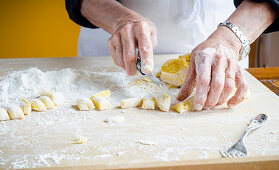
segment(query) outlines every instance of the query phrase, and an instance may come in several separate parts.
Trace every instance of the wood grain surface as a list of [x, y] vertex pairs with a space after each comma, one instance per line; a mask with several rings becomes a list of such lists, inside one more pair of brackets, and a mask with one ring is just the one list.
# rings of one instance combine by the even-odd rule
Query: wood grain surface
[[[120, 109], [115, 109], [106, 111], [76, 112], [70, 105], [57, 108], [50, 112], [34, 113], [21, 120], [14, 120], [0, 123], [1, 128], [6, 127], [7, 133], [0, 134], [0, 168], [15, 168], [19, 165], [26, 168], [81, 169], [125, 169], [129, 168], [164, 169], [278, 169], [279, 151], [279, 119], [278, 108], [279, 98], [249, 73], [244, 71], [252, 95], [241, 104], [231, 109], [224, 105], [208, 111], [190, 112], [178, 114], [172, 110], [166, 113], [155, 110], [129, 109], [123, 114]], [[120, 69], [115, 67], [110, 57], [93, 57], [91, 58], [51, 58], [29, 59], [3, 59], [0, 63], [0, 79], [11, 72], [36, 67], [43, 71], [57, 70], [65, 68], [71, 68], [90, 71], [97, 71], [109, 67], [111, 71]], [[230, 147], [239, 137], [250, 121], [259, 113], [267, 113], [269, 118], [264, 126], [250, 134], [247, 138], [246, 143], [249, 154], [248, 158], [234, 158], [226, 159], [221, 157], [218, 151]], [[122, 114], [126, 117], [124, 122], [113, 126], [108, 125], [103, 122], [104, 119], [115, 114]], [[85, 145], [74, 145], [70, 144], [74, 137], [77, 129], [89, 139]], [[160, 67], [167, 59], [179, 57], [177, 55], [161, 55], [155, 57], [156, 68]], [[144, 139], [148, 137], [157, 142], [155, 146], [139, 145], [138, 140]], [[112, 96], [117, 91], [112, 90]], [[87, 119], [88, 115], [94, 118]], [[59, 115], [59, 119], [54, 118]]]

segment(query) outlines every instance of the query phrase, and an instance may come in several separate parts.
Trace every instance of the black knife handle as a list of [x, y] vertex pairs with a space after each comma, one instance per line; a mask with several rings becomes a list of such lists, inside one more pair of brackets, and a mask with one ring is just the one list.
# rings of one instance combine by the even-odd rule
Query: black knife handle
[[139, 69], [139, 71], [142, 75], [146, 75], [141, 71], [141, 60], [139, 56], [137, 54], [137, 58], [136, 67], [138, 71]]

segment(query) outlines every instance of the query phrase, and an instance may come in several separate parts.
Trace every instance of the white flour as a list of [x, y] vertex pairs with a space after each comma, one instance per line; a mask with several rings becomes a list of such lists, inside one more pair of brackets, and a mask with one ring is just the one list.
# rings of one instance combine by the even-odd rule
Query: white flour
[[[240, 114], [230, 114], [230, 111], [215, 110], [192, 113], [178, 114], [172, 111], [168, 112], [152, 111], [135, 108], [122, 110], [118, 108], [121, 99], [132, 97], [140, 97], [159, 94], [158, 90], [144, 81], [136, 85], [134, 81], [143, 77], [128, 77], [124, 71], [110, 70], [104, 68], [100, 71], [90, 71], [70, 69], [43, 72], [35, 67], [26, 70], [14, 72], [0, 79], [0, 107], [6, 107], [20, 102], [21, 98], [32, 99], [37, 97], [42, 90], [60, 91], [65, 97], [66, 101], [64, 105], [42, 112], [33, 112], [22, 120], [0, 121], [0, 168], [31, 168], [55, 166], [77, 166], [82, 164], [93, 165], [121, 165], [161, 161], [202, 159], [211, 158], [219, 158], [219, 150], [228, 147], [234, 143], [238, 134], [243, 130], [246, 124], [255, 113], [239, 109]], [[110, 100], [116, 108], [105, 111], [78, 111], [74, 106], [77, 98], [89, 97], [93, 94], [104, 89], [112, 90]], [[273, 155], [279, 152], [278, 134], [266, 134], [258, 133], [249, 137], [248, 146], [260, 147], [250, 154], [262, 155], [267, 153]], [[122, 114], [126, 121], [111, 124], [105, 123], [104, 120]], [[88, 137], [88, 142], [81, 145], [69, 144], [78, 136]], [[209, 127], [217, 127], [223, 131], [218, 137], [215, 131], [205, 131]], [[229, 128], [235, 124], [240, 125], [238, 130]], [[270, 145], [266, 145], [266, 139], [269, 139]], [[170, 90], [177, 94], [178, 89]], [[224, 133], [229, 131], [232, 133]]]
[[67, 102], [71, 102], [76, 101], [77, 98], [85, 97], [89, 97], [93, 94], [101, 90], [109, 89], [114, 92], [116, 92], [112, 94], [112, 102], [119, 102], [119, 99], [135, 96], [142, 95], [147, 95], [142, 90], [133, 88], [128, 88], [131, 77], [129, 79], [125, 72], [120, 71], [118, 72], [109, 72], [105, 71], [101, 72], [90, 72], [83, 70], [68, 69], [64, 69], [56, 71], [51, 71], [43, 72], [36, 68], [30, 68], [30, 69], [22, 71], [13, 72], [4, 78], [0, 82], [0, 107], [6, 107], [11, 105], [20, 103], [21, 98], [25, 98], [30, 99], [38, 97], [40, 92], [44, 90], [58, 91], [64, 94]]

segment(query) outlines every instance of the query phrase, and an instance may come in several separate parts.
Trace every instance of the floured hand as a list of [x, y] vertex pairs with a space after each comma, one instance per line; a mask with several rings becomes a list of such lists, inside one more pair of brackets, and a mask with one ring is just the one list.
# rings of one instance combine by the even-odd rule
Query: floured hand
[[[190, 64], [188, 72], [181, 90], [177, 98], [179, 100], [183, 100], [189, 96], [192, 92], [195, 86], [196, 88], [194, 103], [195, 110], [210, 109], [217, 105], [220, 105], [226, 102], [229, 107], [236, 105], [242, 102], [248, 89], [248, 87], [243, 75], [241, 67], [236, 63], [241, 45], [242, 44], [232, 43], [224, 40], [224, 38], [220, 36], [212, 36], [198, 46], [192, 51]], [[234, 90], [236, 86], [237, 90], [233, 96], [234, 97], [229, 98]]]
[[139, 20], [141, 21], [134, 22], [128, 21], [119, 27], [117, 30], [108, 41], [108, 45], [110, 50], [110, 52], [115, 64], [125, 69], [128, 75], [136, 75], [136, 57], [137, 59], [136, 49], [138, 48], [139, 52], [142, 62], [141, 68], [143, 73], [147, 74], [151, 72], [153, 68], [153, 50], [157, 45], [157, 31], [155, 25], [149, 21]]

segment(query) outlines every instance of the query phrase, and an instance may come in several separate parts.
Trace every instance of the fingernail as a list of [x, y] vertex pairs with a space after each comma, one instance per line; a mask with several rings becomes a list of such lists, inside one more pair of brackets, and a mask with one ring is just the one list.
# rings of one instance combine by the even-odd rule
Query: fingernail
[[202, 110], [202, 105], [198, 104], [196, 106], [195, 104], [195, 109], [198, 111]]

